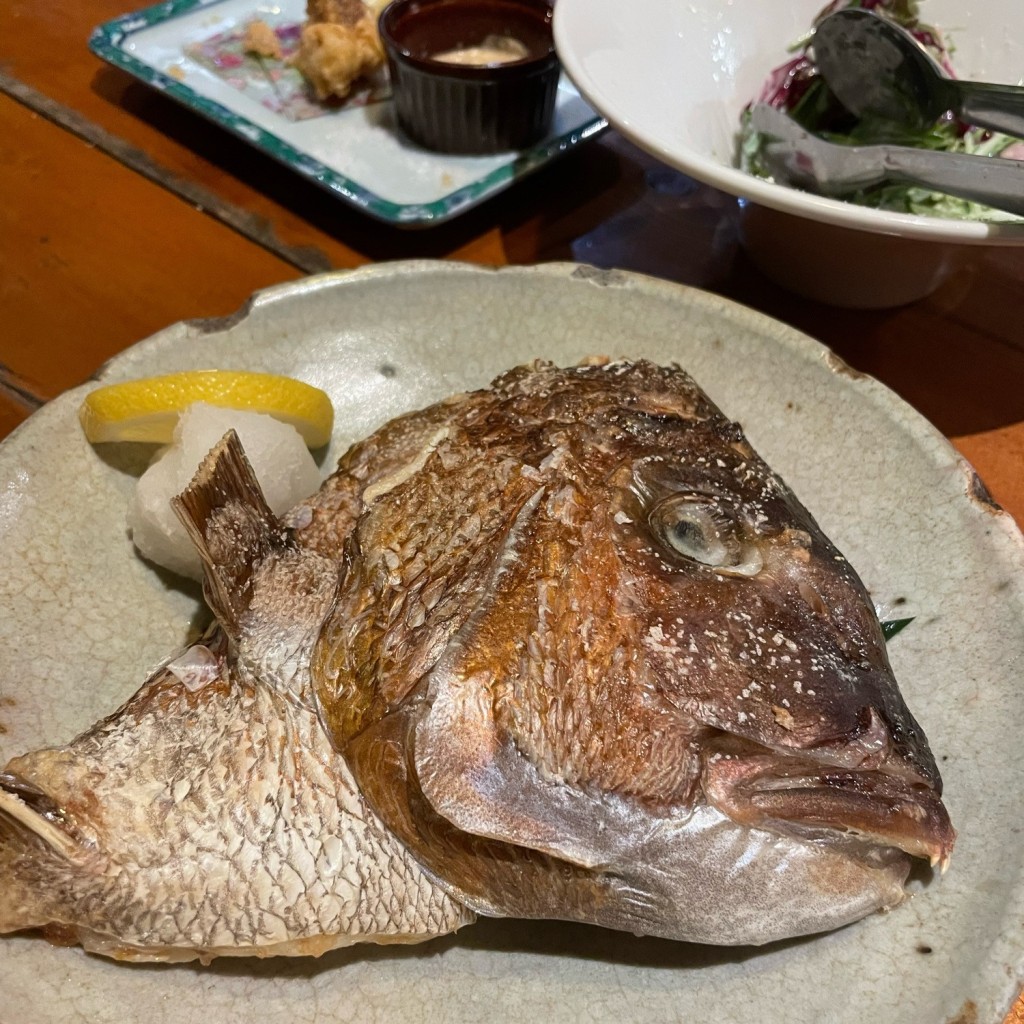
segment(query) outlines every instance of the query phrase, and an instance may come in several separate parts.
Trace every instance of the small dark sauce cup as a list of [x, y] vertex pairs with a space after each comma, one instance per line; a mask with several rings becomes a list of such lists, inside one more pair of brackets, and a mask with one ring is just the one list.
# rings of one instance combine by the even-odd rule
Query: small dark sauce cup
[[[560, 70], [552, 35], [552, 8], [550, 0], [395, 0], [381, 14], [379, 29], [387, 56], [398, 124], [412, 141], [432, 150], [457, 154], [485, 154], [522, 149], [542, 139], [551, 127]], [[510, 37], [524, 46], [527, 56], [504, 63], [480, 65], [458, 64], [434, 59], [435, 55], [486, 44], [491, 37]]]

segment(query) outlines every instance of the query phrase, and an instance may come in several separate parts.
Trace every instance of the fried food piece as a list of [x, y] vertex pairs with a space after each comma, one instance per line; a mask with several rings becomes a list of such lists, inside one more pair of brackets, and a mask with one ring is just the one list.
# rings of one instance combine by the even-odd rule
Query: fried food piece
[[301, 32], [299, 48], [293, 60], [294, 65], [311, 85], [318, 99], [325, 100], [331, 97], [345, 98], [356, 81], [381, 67], [384, 61], [384, 53], [377, 29], [376, 14], [359, 0], [309, 0], [307, 7], [308, 20]]
[[283, 55], [280, 42], [274, 30], [267, 22], [260, 20], [254, 20], [247, 25], [243, 39], [243, 47], [245, 52], [258, 56], [280, 60]]
[[307, 0], [307, 20], [312, 23], [336, 24], [352, 27], [370, 13], [368, 7], [360, 0]]

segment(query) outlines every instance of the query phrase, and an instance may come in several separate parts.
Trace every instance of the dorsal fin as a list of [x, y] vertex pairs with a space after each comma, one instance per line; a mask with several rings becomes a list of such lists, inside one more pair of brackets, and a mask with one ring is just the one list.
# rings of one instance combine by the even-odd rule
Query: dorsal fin
[[188, 487], [172, 500], [172, 506], [198, 550], [205, 569], [204, 591], [208, 603], [230, 637], [237, 639], [240, 620], [251, 604], [253, 573], [270, 552], [293, 546], [286, 529], [268, 506], [258, 482], [235, 431], [231, 429], [214, 447], [202, 462]]

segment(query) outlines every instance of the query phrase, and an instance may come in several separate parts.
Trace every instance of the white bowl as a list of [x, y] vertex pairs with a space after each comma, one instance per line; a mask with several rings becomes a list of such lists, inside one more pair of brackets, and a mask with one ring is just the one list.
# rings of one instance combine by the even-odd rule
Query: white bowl
[[[807, 31], [826, 0], [634, 0], [625, 8], [620, 0], [557, 0], [554, 22], [556, 45], [564, 67], [582, 93], [622, 134], [653, 155], [695, 178], [764, 208], [818, 223], [811, 240], [796, 241], [795, 231], [809, 228], [755, 209], [745, 213], [744, 240], [752, 257], [773, 278], [811, 297], [844, 305], [883, 306], [914, 300], [934, 289], [954, 267], [960, 245], [1024, 245], [1024, 222], [955, 221], [872, 209], [795, 190], [744, 173], [735, 166], [736, 140], [741, 111], [759, 92], [768, 72], [789, 58], [788, 48]], [[1019, 83], [1024, 75], [1024, 4], [1019, 0], [923, 0], [922, 18], [943, 30], [955, 47], [953, 58], [960, 77]], [[875, 259], [864, 259], [873, 248], [860, 232], [903, 238], [905, 254], [886, 253], [886, 239], [878, 236]]]

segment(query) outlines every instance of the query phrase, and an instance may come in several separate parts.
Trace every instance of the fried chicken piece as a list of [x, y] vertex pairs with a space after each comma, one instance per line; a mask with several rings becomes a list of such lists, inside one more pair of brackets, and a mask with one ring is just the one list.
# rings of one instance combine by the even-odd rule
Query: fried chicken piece
[[307, 0], [307, 19], [308, 23], [338, 24], [352, 27], [368, 15], [369, 11], [367, 6], [360, 0]]
[[356, 80], [382, 67], [384, 60], [384, 53], [377, 29], [376, 14], [360, 0], [307, 0], [307, 22], [301, 31], [299, 48], [293, 59], [294, 65], [311, 85], [318, 99], [325, 100], [331, 97], [346, 98]]

